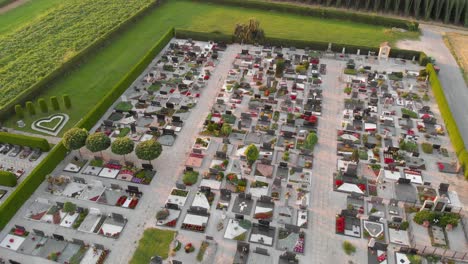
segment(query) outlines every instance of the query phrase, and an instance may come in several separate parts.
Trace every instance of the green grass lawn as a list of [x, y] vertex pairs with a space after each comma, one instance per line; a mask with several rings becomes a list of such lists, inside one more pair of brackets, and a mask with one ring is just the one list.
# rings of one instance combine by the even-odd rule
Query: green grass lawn
[[11, 10], [5, 13], [0, 15], [0, 35], [13, 30], [25, 23], [30, 21], [36, 18], [41, 15], [49, 9], [59, 4], [62, 0], [30, 0], [30, 1]]
[[[132, 27], [100, 51], [77, 69], [51, 85], [51, 87], [38, 96], [47, 99], [52, 96], [60, 97], [64, 94], [69, 94], [72, 101], [72, 109], [63, 112], [69, 115], [70, 119], [59, 135], [73, 126], [123, 77], [146, 53], [163, 34], [172, 26], [178, 28], [209, 32], [218, 31], [225, 33], [232, 34], [235, 24], [241, 22], [247, 22], [249, 18], [256, 17], [264, 28], [267, 36], [285, 38], [322, 41], [330, 41], [358, 45], [377, 46], [383, 41], [395, 42], [398, 38], [415, 38], [419, 34], [413, 32], [394, 34], [382, 27], [354, 23], [346, 21], [326, 20], [267, 11], [231, 7], [202, 3], [198, 3], [180, 0], [173, 0], [156, 9], [139, 21]], [[51, 114], [38, 114], [33, 118], [25, 119], [27, 126], [21, 130], [33, 132], [30, 127], [31, 123], [35, 119], [50, 115]], [[6, 126], [16, 128], [17, 117], [13, 117], [5, 122]]]
[[150, 262], [151, 257], [158, 255], [162, 257], [163, 259], [167, 259], [169, 252], [170, 248], [170, 244], [174, 238], [175, 231], [157, 229], [155, 228], [150, 228], [145, 230], [143, 236], [140, 240], [137, 248], [129, 264], [146, 264]]

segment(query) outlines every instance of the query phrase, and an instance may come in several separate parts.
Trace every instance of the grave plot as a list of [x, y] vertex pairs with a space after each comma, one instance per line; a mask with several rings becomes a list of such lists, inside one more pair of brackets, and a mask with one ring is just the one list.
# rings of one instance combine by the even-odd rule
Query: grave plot
[[346, 210], [342, 210], [340, 214], [336, 216], [336, 234], [340, 234], [353, 237], [357, 237], [360, 238], [361, 236], [361, 220], [357, 217], [358, 213], [358, 211], [353, 209], [344, 209]]
[[284, 162], [280, 162], [278, 166], [277, 167], [276, 173], [276, 177], [282, 180], [283, 181], [288, 181], [289, 173], [290, 171], [288, 167], [288, 164]]
[[[185, 185], [190, 186], [191, 186], [197, 183], [199, 175], [199, 173], [198, 171], [194, 171], [192, 167], [188, 166], [187, 166], [184, 172], [182, 180]], [[191, 157], [188, 158], [191, 159]]]
[[51, 205], [48, 200], [42, 199], [36, 199], [28, 208], [27, 213], [24, 217], [31, 220], [40, 221], [49, 210], [51, 207]]
[[202, 207], [191, 206], [187, 211], [187, 213], [183, 221], [181, 228], [184, 229], [191, 231], [201, 232], [205, 232], [206, 227], [207, 227], [210, 216], [209, 212], [206, 208]]
[[63, 211], [63, 207], [62, 209], [59, 205], [52, 205], [46, 213], [41, 219], [42, 222], [51, 223], [58, 225], [60, 224], [67, 214], [67, 213]]
[[98, 234], [107, 237], [114, 238], [118, 238], [123, 230], [127, 222], [127, 218], [126, 220], [122, 215], [113, 213], [103, 221], [101, 226], [99, 228]]
[[[363, 220], [363, 227], [364, 231], [363, 234], [364, 238], [374, 238], [381, 241], [385, 242], [385, 229], [384, 224], [375, 221]], [[375, 217], [377, 218], [371, 217], [368, 219], [373, 219], [377, 220], [381, 218]]]
[[270, 220], [273, 218], [274, 214], [274, 209], [275, 205], [271, 198], [272, 197], [265, 196], [261, 196], [261, 198], [257, 200], [257, 201], [254, 213], [254, 219]]
[[84, 232], [91, 233], [96, 233], [98, 232], [101, 225], [105, 220], [106, 216], [101, 213], [99, 209], [95, 208], [90, 208], [92, 209], [88, 210], [86, 215], [82, 215], [85, 217], [81, 219], [81, 223], [77, 228], [77, 230]]
[[[267, 163], [263, 163], [263, 161], [259, 163], [256, 163], [255, 168], [254, 176], [259, 176], [267, 178], [271, 178], [273, 177], [274, 167], [273, 165]], [[265, 156], [272, 156], [273, 153], [271, 152], [265, 153], [260, 152], [261, 158], [263, 153], [263, 158], [265, 158]]]
[[277, 206], [277, 216], [274, 217], [277, 219], [278, 224], [292, 224], [293, 220], [294, 213], [295, 209], [291, 206], [288, 205], [288, 197], [284, 198], [286, 199], [284, 205], [281, 205]]
[[13, 228], [7, 235], [0, 243], [0, 247], [6, 248], [11, 250], [16, 251], [20, 248], [25, 241], [29, 234], [30, 233], [21, 228]]
[[181, 208], [177, 205], [169, 203], [166, 203], [166, 208], [163, 208], [157, 212], [156, 217], [157, 220], [156, 225], [160, 226], [175, 227], [180, 216], [181, 212], [180, 210]]
[[249, 257], [248, 263], [273, 263], [273, 258], [266, 249], [258, 247], [256, 247], [251, 253]]
[[224, 238], [229, 239], [240, 241], [245, 241], [249, 234], [249, 230], [251, 229], [252, 225], [252, 224], [249, 220], [243, 219], [229, 219], [228, 222], [224, 235]]
[[213, 202], [215, 197], [215, 193], [211, 191], [211, 188], [207, 187], [200, 187], [200, 190], [196, 193], [193, 201], [191, 206], [194, 207], [198, 207], [203, 208], [209, 211]]
[[248, 180], [244, 178], [240, 178], [240, 177], [238, 174], [234, 173], [228, 173], [226, 176], [226, 184], [225, 188], [231, 191], [232, 192], [239, 193], [243, 193], [246, 191]]
[[92, 201], [96, 202], [105, 191], [105, 189], [106, 189], [102, 183], [98, 181], [94, 181], [87, 184], [86, 188], [83, 189], [81, 194], [77, 198], [81, 200], [85, 200]]
[[251, 195], [247, 194], [241, 193], [236, 198], [233, 204], [232, 211], [233, 213], [245, 215], [250, 216], [251, 213], [253, 208], [254, 202]]
[[387, 210], [385, 204], [384, 204], [379, 201], [369, 201], [371, 202], [367, 202], [367, 214], [370, 216], [382, 218], [387, 218]]
[[200, 149], [192, 149], [192, 153], [190, 153], [188, 159], [187, 159], [185, 164], [187, 167], [196, 168], [200, 168], [202, 165], [205, 155], [203, 154], [202, 153]]
[[77, 173], [84, 167], [87, 162], [87, 160], [81, 160], [75, 157], [76, 158], [66, 165], [66, 166], [63, 170], [67, 172], [70, 172]]
[[183, 208], [185, 204], [189, 194], [189, 191], [175, 188], [173, 188], [171, 192], [166, 201], [166, 204], [174, 204], [178, 206], [179, 208]]
[[290, 175], [288, 179], [289, 183], [308, 184], [310, 184], [312, 172], [309, 170], [304, 169], [301, 167], [292, 167], [290, 170]]
[[227, 210], [229, 207], [231, 201], [232, 193], [230, 190], [226, 189], [221, 189], [220, 192], [220, 198], [217, 204], [216, 209], [225, 210]]
[[260, 197], [268, 195], [269, 189], [269, 185], [266, 178], [264, 177], [259, 176], [255, 176], [255, 181], [251, 182], [249, 189], [249, 193], [254, 197], [260, 198]]
[[82, 174], [89, 175], [98, 176], [103, 169], [104, 165], [104, 161], [101, 159], [95, 159], [91, 160], [87, 167], [86, 166], [82, 172]]
[[291, 225], [285, 225], [285, 227], [280, 227], [278, 230], [278, 238], [276, 246], [276, 249], [286, 251], [290, 251], [295, 253], [304, 254], [305, 238], [305, 232], [301, 231], [299, 227]]
[[276, 200], [280, 200], [282, 196], [282, 192], [281, 179], [277, 178], [276, 177], [273, 181], [271, 190], [271, 194], [270, 195], [272, 199], [276, 201]]
[[267, 246], [273, 246], [275, 236], [276, 228], [271, 226], [269, 221], [266, 221], [260, 220], [258, 224], [257, 223], [253, 223], [250, 235], [249, 242], [261, 244]]
[[[157, 139], [159, 143], [164, 146], [172, 146], [174, 143], [177, 137], [177, 135], [173, 132], [179, 132], [177, 127], [170, 126], [166, 126], [163, 130], [163, 132], [161, 136]], [[173, 121], [174, 120], [180, 121], [179, 118], [173, 117]]]
[[296, 225], [302, 228], [307, 228], [308, 226], [308, 212], [309, 211], [300, 209], [301, 210], [298, 210], [297, 216]]

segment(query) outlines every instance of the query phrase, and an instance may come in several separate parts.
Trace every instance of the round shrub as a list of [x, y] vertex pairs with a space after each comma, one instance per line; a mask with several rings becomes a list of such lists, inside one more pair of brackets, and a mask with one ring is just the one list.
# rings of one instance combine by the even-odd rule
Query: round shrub
[[156, 218], [158, 221], [166, 219], [169, 215], [169, 210], [165, 208], [157, 212], [156, 217]]
[[0, 185], [3, 186], [13, 187], [16, 186], [17, 182], [17, 179], [15, 174], [11, 172], [5, 171], [0, 170]]
[[183, 177], [183, 183], [189, 186], [190, 186], [196, 183], [197, 182], [199, 173], [195, 171], [189, 171], [185, 173]]

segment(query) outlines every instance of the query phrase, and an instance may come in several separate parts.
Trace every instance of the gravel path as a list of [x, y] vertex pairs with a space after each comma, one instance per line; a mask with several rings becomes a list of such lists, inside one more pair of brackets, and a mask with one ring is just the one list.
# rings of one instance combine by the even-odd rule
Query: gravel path
[[455, 59], [445, 44], [443, 38], [444, 32], [457, 32], [466, 33], [466, 31], [444, 28], [437, 26], [421, 24], [420, 26], [422, 33], [421, 39], [418, 41], [407, 40], [401, 41], [397, 44], [398, 48], [417, 50], [421, 50], [425, 52], [430, 56], [436, 58], [436, 63], [440, 68], [439, 78], [443, 86], [446, 97], [454, 117], [457, 122], [460, 131], [464, 139], [466, 148], [468, 145], [468, 116], [466, 108], [466, 104], [468, 101], [468, 90], [459, 67]]

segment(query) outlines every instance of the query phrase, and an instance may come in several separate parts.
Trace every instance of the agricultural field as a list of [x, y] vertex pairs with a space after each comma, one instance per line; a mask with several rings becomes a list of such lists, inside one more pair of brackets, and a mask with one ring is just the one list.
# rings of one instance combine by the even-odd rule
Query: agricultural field
[[[39, 18], [39, 17], [50, 11], [51, 8], [56, 6], [63, 1], [57, 0], [37, 0], [33, 1], [29, 1], [11, 10], [0, 15], [0, 35], [4, 34], [7, 32], [12, 31], [16, 29], [20, 26], [26, 23], [29, 23], [34, 20]], [[1, 0], [0, 5], [1, 7]]]
[[[367, 25], [335, 20], [324, 20], [301, 16], [241, 8], [237, 8], [218, 5], [177, 0], [169, 2], [154, 10], [116, 38], [108, 45], [70, 74], [65, 76], [53, 84], [39, 96], [47, 100], [52, 96], [70, 95], [73, 107], [65, 113], [71, 118], [65, 126], [62, 133], [71, 127], [101, 99], [142, 57], [167, 30], [172, 26], [183, 29], [208, 32], [218, 31], [224, 33], [232, 34], [236, 23], [245, 22], [252, 17], [257, 17], [265, 31], [267, 36], [273, 37], [308, 40], [329, 41], [358, 45], [377, 46], [384, 40], [394, 43], [399, 39], [408, 38], [417, 38], [419, 34], [415, 32], [397, 33], [383, 27]], [[30, 132], [32, 132], [29, 124], [36, 119], [50, 115], [50, 112], [46, 114], [39, 113], [33, 117], [27, 116], [23, 119], [27, 126], [23, 128], [16, 128], [17, 117], [13, 117], [5, 122], [7, 126]], [[223, 25], [217, 22], [223, 17]], [[296, 28], [293, 32], [287, 28]], [[76, 41], [81, 43], [82, 39]], [[75, 47], [75, 52], [79, 50]]]
[[446, 33], [445, 39], [448, 46], [453, 55], [457, 61], [462, 71], [462, 73], [466, 83], [468, 84], [468, 44], [467, 46], [468, 40], [468, 34], [462, 34], [451, 32], [448, 33]]
[[98, 38], [149, 4], [151, 0], [135, 1], [115, 1], [111, 0], [99, 1], [84, 1], [70, 0], [59, 5], [50, 12], [28, 25], [0, 37], [0, 108], [8, 102], [55, 69], [63, 64]]

